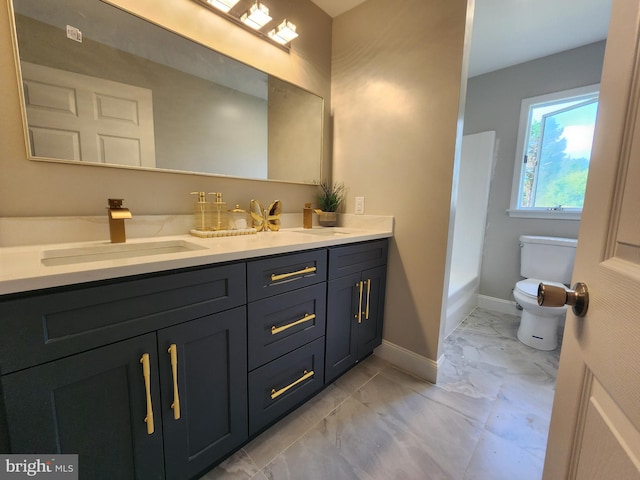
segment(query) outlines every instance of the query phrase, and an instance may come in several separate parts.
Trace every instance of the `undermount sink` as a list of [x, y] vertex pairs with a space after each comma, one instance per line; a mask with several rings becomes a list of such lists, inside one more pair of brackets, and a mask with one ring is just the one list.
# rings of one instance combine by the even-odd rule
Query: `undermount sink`
[[349, 230], [338, 227], [315, 227], [317, 228], [305, 229], [297, 229], [292, 231], [299, 233], [314, 235], [325, 236], [336, 236], [349, 234], [354, 232]]
[[45, 250], [40, 261], [45, 266], [56, 266], [119, 259], [133, 258], [156, 255], [202, 250], [208, 248], [203, 246], [182, 240], [167, 240], [163, 241], [154, 241], [139, 243], [127, 243], [92, 245], [90, 246]]

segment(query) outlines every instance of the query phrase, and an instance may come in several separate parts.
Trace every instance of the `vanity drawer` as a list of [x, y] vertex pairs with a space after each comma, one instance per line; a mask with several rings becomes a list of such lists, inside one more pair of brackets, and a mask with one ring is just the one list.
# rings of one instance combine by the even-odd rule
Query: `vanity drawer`
[[388, 239], [382, 239], [359, 244], [336, 247], [329, 248], [329, 265], [328, 278], [332, 279], [341, 277], [379, 266], [386, 265], [387, 261], [388, 247]]
[[253, 435], [298, 405], [323, 387], [324, 367], [324, 336], [249, 373], [248, 381], [249, 389], [249, 435]]
[[294, 290], [295, 289], [326, 281], [327, 275], [327, 253], [325, 249], [319, 249], [252, 261], [247, 263], [247, 279], [248, 301], [253, 301]]
[[115, 283], [86, 284], [67, 288], [61, 291], [31, 295], [0, 302], [0, 372], [4, 374], [166, 327], [246, 304], [245, 263], [239, 263], [193, 270], [181, 271], [130, 280], [120, 279]]
[[249, 370], [256, 368], [309, 342], [324, 335], [325, 331], [326, 309], [326, 284], [325, 282], [254, 302], [248, 305], [248, 362]]

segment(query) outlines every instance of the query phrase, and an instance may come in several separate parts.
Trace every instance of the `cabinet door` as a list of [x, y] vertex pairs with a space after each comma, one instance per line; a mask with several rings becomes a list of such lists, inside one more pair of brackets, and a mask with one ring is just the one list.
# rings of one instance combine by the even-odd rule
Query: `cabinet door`
[[328, 282], [327, 295], [326, 343], [325, 360], [325, 383], [330, 382], [357, 362], [357, 332], [358, 324], [357, 315], [359, 304], [359, 290], [356, 286], [360, 281], [362, 274], [358, 273], [339, 278]]
[[[164, 479], [162, 428], [160, 421], [160, 395], [157, 378], [156, 334], [148, 334], [4, 376], [2, 381], [11, 451], [15, 453], [60, 453], [79, 454], [79, 470], [83, 478], [100, 479]], [[140, 360], [144, 353], [149, 353], [151, 374], [150, 393], [155, 429], [151, 435], [147, 432], [147, 404], [143, 370]]]
[[383, 319], [386, 278], [386, 265], [363, 271], [361, 278], [364, 283], [364, 287], [361, 316], [362, 320], [358, 327], [358, 359], [361, 359], [370, 353], [381, 344], [382, 336]]
[[[248, 436], [247, 417], [247, 376], [246, 315], [245, 306], [229, 311], [208, 316], [158, 331], [158, 346], [160, 354], [160, 380], [163, 400], [162, 411], [165, 446], [166, 479], [191, 478], [209, 467], [246, 440]], [[181, 415], [176, 419], [176, 412], [171, 406], [175, 401], [174, 379], [169, 349], [172, 344], [176, 344], [177, 356], [177, 391]]]

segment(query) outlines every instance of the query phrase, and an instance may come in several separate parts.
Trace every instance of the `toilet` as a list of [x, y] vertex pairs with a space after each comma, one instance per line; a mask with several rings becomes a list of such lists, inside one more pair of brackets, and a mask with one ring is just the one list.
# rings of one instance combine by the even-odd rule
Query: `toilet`
[[567, 306], [559, 307], [544, 307], [538, 305], [537, 297], [538, 287], [541, 282], [550, 285], [565, 288], [570, 284], [577, 244], [577, 239], [569, 238], [523, 235], [519, 237], [520, 242], [521, 262], [520, 275], [527, 278], [516, 283], [513, 293], [516, 302], [523, 308], [521, 321], [517, 334], [518, 339], [523, 343], [531, 347], [541, 350], [554, 350], [558, 344], [558, 329], [559, 323], [566, 313]]

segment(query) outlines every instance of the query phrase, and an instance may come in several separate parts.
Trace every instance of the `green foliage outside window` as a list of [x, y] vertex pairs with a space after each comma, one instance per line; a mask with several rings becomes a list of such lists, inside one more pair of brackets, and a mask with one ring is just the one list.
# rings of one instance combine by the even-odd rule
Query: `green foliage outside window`
[[[529, 131], [525, 161], [522, 178], [520, 208], [535, 208], [554, 209], [561, 208], [582, 209], [590, 159], [590, 146], [592, 138], [583, 139], [589, 146], [588, 150], [577, 156], [567, 154], [567, 134], [564, 128], [578, 122], [578, 116], [581, 122], [590, 122], [592, 136], [597, 108], [597, 98], [574, 105], [562, 105], [555, 111], [542, 115], [540, 120], [533, 120]], [[548, 106], [541, 107], [550, 110]], [[578, 109], [585, 109], [580, 113]]]

